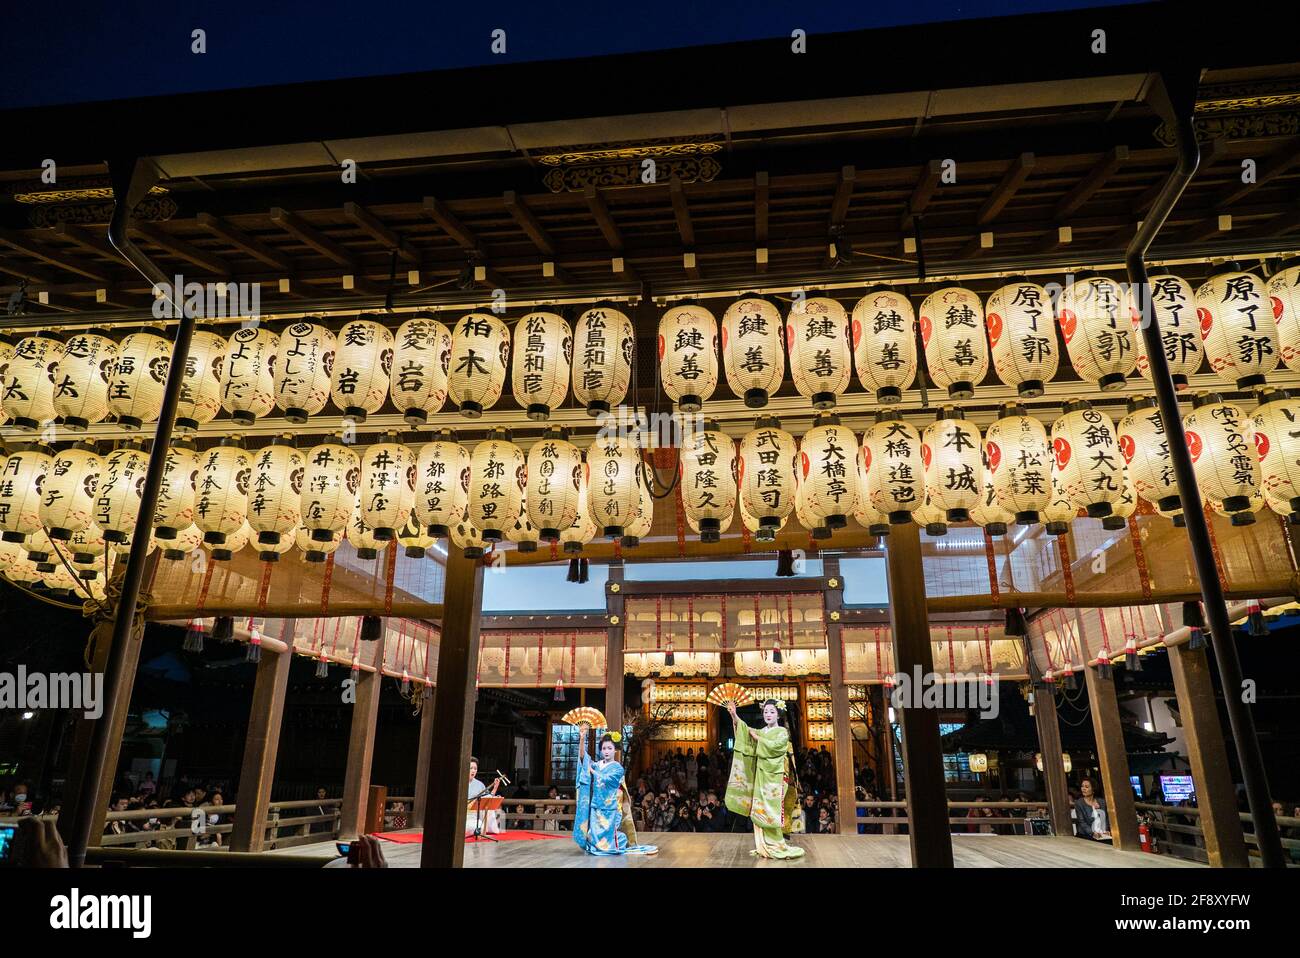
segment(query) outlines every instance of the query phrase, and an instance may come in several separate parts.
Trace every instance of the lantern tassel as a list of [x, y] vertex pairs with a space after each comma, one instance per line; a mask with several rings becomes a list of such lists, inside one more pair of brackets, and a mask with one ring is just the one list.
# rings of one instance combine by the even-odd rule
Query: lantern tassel
[[371, 615], [363, 616], [360, 633], [360, 641], [367, 642], [377, 641], [382, 635], [383, 629], [381, 617]]
[[784, 661], [782, 652], [778, 641], [774, 646], [772, 660], [774, 664], [782, 665]]
[[566, 581], [575, 583], [579, 581], [579, 561], [577, 558], [569, 559], [568, 571]]
[[228, 642], [233, 641], [234, 637], [234, 623], [233, 618], [226, 616], [219, 616], [214, 619], [212, 630], [212, 636], [215, 641]]
[[1264, 617], [1261, 605], [1258, 601], [1253, 601], [1248, 604], [1247, 629], [1249, 635], [1256, 638], [1265, 637], [1270, 633]]
[[1133, 671], [1142, 671], [1142, 666], [1141, 661], [1137, 651], [1136, 636], [1127, 638], [1125, 649], [1125, 665], [1128, 670]]
[[1020, 608], [1008, 608], [1006, 612], [1005, 621], [1005, 632], [1006, 636], [1023, 637], [1027, 635], [1026, 621], [1023, 612]]
[[588, 582], [589, 560], [585, 558], [581, 558], [579, 561], [579, 583], [584, 583]]
[[1113, 674], [1113, 670], [1112, 665], [1108, 657], [1103, 656], [1097, 663], [1096, 668], [1098, 676], [1103, 680], [1108, 680], [1112, 678]]
[[793, 551], [788, 549], [778, 550], [777, 568], [775, 573], [776, 577], [793, 577], [795, 574], [794, 566]]
[[189, 621], [183, 644], [183, 650], [188, 652], [199, 653], [203, 652], [205, 628], [201, 619], [196, 618]]
[[255, 624], [250, 631], [250, 636], [245, 655], [245, 662], [258, 663], [261, 659], [261, 633]]
[[566, 696], [562, 677], [557, 679], [553, 695], [553, 701], [558, 702], [565, 702]]
[[408, 675], [404, 671], [400, 686], [400, 691], [403, 696], [409, 696], [411, 688], [411, 681]]
[[322, 656], [318, 659], [315, 672], [315, 677], [321, 679], [328, 678], [329, 670], [329, 663], [327, 659]]
[[670, 667], [675, 665], [675, 657], [671, 641], [667, 646], [664, 659], [664, 665]]
[[1069, 691], [1075, 691], [1078, 687], [1077, 677], [1074, 670], [1072, 668], [1065, 672], [1064, 687]]

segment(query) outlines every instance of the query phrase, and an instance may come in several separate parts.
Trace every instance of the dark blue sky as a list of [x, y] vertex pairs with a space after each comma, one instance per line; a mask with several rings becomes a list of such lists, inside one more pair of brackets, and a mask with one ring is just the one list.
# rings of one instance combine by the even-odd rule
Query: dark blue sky
[[[604, 0], [474, 0], [449, 4], [438, 0], [378, 2], [234, 0], [206, 4], [129, 0], [65, 0], [61, 3], [15, 2], [8, 5], [3, 18], [4, 81], [0, 83], [0, 109], [433, 70], [504, 62], [573, 58], [788, 36], [795, 27], [805, 30], [813, 43], [818, 33], [1117, 4], [1117, 0], [871, 0], [837, 4], [759, 0], [691, 0], [685, 3], [641, 3]], [[498, 58], [489, 51], [490, 33], [498, 27], [507, 30], [507, 55]], [[207, 54], [191, 54], [191, 30], [206, 30]], [[654, 77], [614, 77], [618, 83], [656, 82]], [[594, 83], [611, 82], [610, 78], [592, 77]]]

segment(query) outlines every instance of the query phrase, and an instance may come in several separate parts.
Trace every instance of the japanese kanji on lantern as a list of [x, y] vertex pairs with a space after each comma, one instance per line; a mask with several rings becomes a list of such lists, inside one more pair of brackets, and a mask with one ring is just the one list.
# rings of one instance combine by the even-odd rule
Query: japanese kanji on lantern
[[761, 408], [767, 405], [770, 395], [780, 388], [785, 373], [785, 351], [783, 347], [783, 328], [779, 312], [771, 302], [756, 296], [747, 296], [730, 305], [724, 313], [722, 324], [722, 352], [724, 369], [729, 386], [735, 395], [742, 398], [748, 408]]
[[62, 340], [52, 333], [41, 331], [19, 340], [3, 371], [3, 391], [0, 395], [0, 406], [15, 428], [28, 432], [35, 431], [54, 417], [53, 395], [55, 386], [51, 376], [50, 367], [57, 362], [62, 351]]
[[223, 373], [222, 405], [230, 414], [233, 422], [242, 426], [250, 425], [273, 410], [275, 403], [275, 366], [280, 338], [262, 325], [240, 327], [228, 340]]
[[1127, 402], [1127, 413], [1117, 425], [1118, 444], [1126, 465], [1129, 478], [1137, 494], [1157, 508], [1172, 514], [1181, 511], [1181, 502], [1168, 441], [1155, 400], [1149, 397], [1134, 397]]
[[526, 500], [518, 520], [506, 532], [506, 538], [515, 545], [518, 552], [523, 553], [531, 553], [536, 552], [540, 540], [537, 529], [528, 518], [527, 504]]
[[892, 523], [901, 524], [911, 521], [911, 514], [924, 503], [925, 466], [921, 451], [922, 439], [916, 428], [896, 414], [882, 412], [877, 415], [877, 422], [863, 434], [861, 463], [866, 482], [862, 487], [863, 496]]
[[786, 316], [785, 333], [792, 379], [799, 394], [809, 399], [815, 409], [830, 409], [836, 405], [837, 399], [847, 388], [852, 377], [853, 359], [849, 330], [849, 318], [844, 308], [838, 301], [825, 297], [797, 299]]
[[177, 561], [184, 560], [203, 545], [203, 532], [192, 522], [188, 527], [179, 531], [175, 539], [171, 540], [164, 540], [162, 556], [166, 560]]
[[477, 444], [471, 454], [467, 518], [487, 542], [502, 541], [506, 531], [517, 519], [522, 508], [526, 479], [526, 462], [523, 452], [511, 440], [509, 432], [499, 428], [487, 439]]
[[331, 380], [337, 349], [337, 339], [328, 329], [316, 322], [301, 321], [291, 325], [280, 334], [273, 379], [275, 403], [290, 423], [300, 424], [322, 411], [331, 392]]
[[1259, 456], [1253, 434], [1253, 423], [1237, 405], [1224, 402], [1217, 394], [1207, 393], [1193, 397], [1193, 411], [1183, 418], [1188, 450], [1192, 460], [1198, 487], [1205, 498], [1221, 503], [1224, 513], [1229, 515], [1250, 509], [1251, 497], [1261, 488], [1261, 472]]
[[396, 334], [390, 382], [390, 391], [393, 403], [408, 424], [420, 426], [426, 423], [429, 416], [442, 410], [447, 397], [447, 387], [451, 358], [451, 332], [429, 312], [418, 312], [400, 326]]
[[547, 311], [534, 311], [523, 316], [515, 325], [512, 367], [512, 387], [515, 398], [530, 420], [543, 421], [548, 420], [552, 411], [562, 405], [567, 394], [573, 351], [573, 335], [569, 325], [560, 315]]
[[560, 537], [564, 552], [568, 554], [577, 554], [582, 552], [583, 546], [593, 540], [599, 530], [592, 517], [589, 501], [590, 470], [588, 464], [584, 462], [581, 466], [577, 516], [571, 526], [561, 530]]
[[398, 544], [402, 547], [407, 558], [420, 559], [427, 557], [427, 549], [435, 542], [434, 537], [428, 534], [427, 529], [413, 514], [408, 521], [397, 534]]
[[659, 377], [665, 392], [681, 412], [697, 413], [716, 391], [719, 376], [718, 353], [718, 329], [716, 319], [706, 307], [692, 303], [686, 303], [667, 310], [660, 319], [658, 338]]
[[927, 487], [922, 505], [911, 514], [911, 519], [923, 528], [927, 535], [934, 537], [941, 537], [947, 535], [947, 511], [936, 502], [931, 494], [931, 490]]
[[345, 529], [345, 539], [353, 547], [359, 559], [368, 560], [376, 559], [383, 544], [373, 533], [373, 528], [366, 522], [363, 511], [363, 506], [365, 495], [364, 490], [359, 486], [348, 523]]
[[390, 331], [379, 322], [363, 317], [344, 325], [338, 334], [334, 365], [331, 377], [331, 400], [344, 416], [357, 422], [363, 422], [368, 415], [380, 410], [388, 396], [389, 381], [393, 360], [393, 337]]
[[991, 294], [985, 306], [985, 321], [995, 373], [1003, 383], [1017, 388], [1018, 396], [1036, 397], [1043, 395], [1044, 385], [1056, 375], [1059, 359], [1055, 337], [1053, 308], [1048, 292], [1044, 287], [1022, 277], [1009, 281]]
[[306, 468], [305, 456], [292, 444], [292, 438], [282, 436], [252, 453], [253, 469], [249, 494], [247, 517], [259, 546], [276, 546], [285, 538], [290, 538], [301, 522], [301, 500]]
[[[776, 525], [764, 525], [747, 510], [743, 495], [738, 498], [738, 512], [741, 518], [742, 524], [754, 537], [756, 542], [769, 542], [774, 541], [776, 534], [784, 528], [787, 522], [787, 515], [776, 520]], [[797, 491], [791, 498], [797, 501]], [[793, 505], [790, 511], [793, 512]]]
[[53, 412], [68, 429], [84, 431], [89, 425], [101, 422], [108, 414], [108, 388], [109, 378], [117, 357], [117, 345], [104, 330], [94, 329], [71, 334], [49, 370], [53, 386], [52, 398]]
[[588, 309], [580, 315], [575, 325], [572, 370], [573, 389], [576, 400], [586, 406], [588, 414], [594, 416], [609, 412], [624, 401], [631, 378], [635, 337], [632, 321], [624, 312], [604, 305]]
[[1080, 400], [1063, 404], [1064, 415], [1054, 422], [1051, 431], [1054, 470], [1061, 488], [1074, 506], [1085, 510], [1089, 517], [1100, 518], [1110, 515], [1123, 493], [1122, 470], [1123, 464], [1112, 421], [1108, 415], [1096, 409], [1088, 402]]
[[1277, 322], [1262, 280], [1254, 274], [1240, 270], [1239, 264], [1227, 263], [1196, 290], [1196, 307], [1206, 354], [1212, 369], [1223, 381], [1241, 389], [1261, 386], [1277, 366], [1280, 350]]
[[876, 401], [882, 404], [898, 403], [902, 398], [902, 390], [910, 387], [915, 377], [917, 362], [915, 335], [915, 316], [910, 300], [903, 294], [883, 286], [867, 292], [854, 306], [851, 325], [854, 366], [862, 388], [875, 391]]
[[1151, 379], [1150, 365], [1141, 328], [1143, 321], [1157, 322], [1164, 353], [1175, 389], [1187, 388], [1190, 376], [1198, 371], [1204, 354], [1199, 325], [1196, 315], [1194, 294], [1189, 283], [1176, 275], [1162, 274], [1149, 279], [1149, 301], [1143, 302], [1140, 295], [1133, 295], [1131, 312], [1137, 351], [1136, 369], [1147, 379]]
[[118, 424], [126, 429], [137, 430], [145, 423], [156, 421], [161, 410], [165, 383], [170, 363], [171, 343], [153, 330], [146, 328], [123, 338], [118, 347], [117, 356], [110, 375], [107, 400], [110, 412], [116, 416]]
[[425, 526], [429, 535], [436, 538], [448, 537], [450, 527], [463, 519], [467, 508], [470, 477], [470, 455], [456, 440], [450, 430], [442, 430], [420, 448], [416, 463], [416, 490], [414, 513], [418, 521]]
[[1063, 339], [1073, 367], [1080, 377], [1104, 390], [1119, 389], [1135, 367], [1137, 359], [1132, 316], [1123, 288], [1115, 280], [1082, 271], [1062, 291], [1057, 304], [1058, 319]]
[[375, 444], [365, 449], [361, 455], [362, 463], [360, 497], [362, 518], [376, 540], [384, 544], [394, 539], [398, 530], [407, 523], [414, 505], [415, 491], [415, 457], [409, 447], [397, 441], [391, 434], [387, 441]]
[[1112, 513], [1101, 520], [1102, 529], [1109, 531], [1118, 531], [1124, 529], [1127, 525], [1129, 518], [1136, 513], [1138, 497], [1134, 486], [1126, 468], [1122, 467], [1121, 472], [1122, 491], [1119, 500], [1114, 504]]
[[326, 561], [327, 557], [338, 549], [342, 542], [344, 534], [342, 530], [331, 533], [329, 540], [319, 541], [313, 538], [314, 531], [304, 526], [300, 526], [295, 533], [295, 545], [303, 554], [304, 561], [311, 563], [322, 563]]
[[1296, 369], [1300, 364], [1300, 256], [1283, 261], [1279, 270], [1268, 282], [1267, 289], [1274, 318], [1277, 324], [1280, 358], [1289, 368]]
[[452, 349], [448, 383], [449, 394], [463, 416], [470, 418], [480, 418], [485, 410], [494, 406], [502, 393], [510, 358], [510, 333], [504, 323], [491, 313], [475, 312], [464, 315], [457, 323], [452, 333]]
[[795, 507], [797, 446], [793, 436], [781, 428], [779, 420], [773, 417], [761, 417], [741, 441], [738, 463], [738, 483], [741, 503], [762, 529], [777, 530]]
[[[654, 498], [645, 481], [637, 482], [637, 490], [639, 501], [636, 517], [624, 528], [624, 532], [621, 542], [623, 548], [633, 549], [639, 547], [641, 539], [649, 534], [653, 527], [653, 510]], [[646, 468], [643, 464], [642, 468], [643, 474]]]
[[[869, 491], [870, 483], [867, 463], [874, 457], [865, 440], [858, 448], [855, 458], [855, 468], [858, 474], [859, 488], [865, 492], [858, 497], [853, 514], [856, 521], [872, 535], [883, 536], [889, 535], [891, 522], [889, 517], [876, 505]], [[914, 510], [899, 514], [906, 515], [906, 521], [910, 521]]]
[[1279, 511], [1274, 501], [1284, 509], [1278, 514], [1289, 516], [1300, 511], [1300, 401], [1290, 398], [1285, 391], [1266, 389], [1259, 393], [1259, 404], [1252, 418], [1254, 437], [1261, 469], [1261, 488], [1274, 511]]
[[987, 375], [989, 356], [982, 304], [978, 295], [966, 288], [949, 286], [934, 291], [922, 302], [919, 321], [927, 367], [934, 385], [947, 389], [950, 398], [960, 399], [972, 398], [975, 386]]
[[731, 438], [721, 431], [716, 421], [706, 420], [702, 429], [690, 431], [682, 440], [679, 470], [684, 511], [688, 519], [698, 525], [702, 542], [718, 542], [724, 525], [729, 525], [734, 514], [738, 495], [735, 446]]
[[[7, 374], [8, 365], [15, 355], [14, 343], [9, 335], [0, 332], [0, 398], [4, 397]], [[0, 426], [9, 421], [9, 416], [0, 402]]]
[[111, 545], [126, 543], [137, 530], [142, 493], [149, 457], [140, 441], [130, 440], [107, 454], [104, 458], [94, 502], [93, 521], [103, 532], [106, 541]]
[[40, 443], [10, 453], [5, 460], [3, 472], [0, 476], [0, 530], [3, 541], [19, 543], [42, 526], [40, 511], [44, 487], [53, 459], [53, 450]]
[[634, 521], [639, 513], [641, 501], [637, 485], [644, 481], [640, 450], [631, 438], [598, 435], [587, 450], [586, 459], [590, 471], [588, 497], [591, 518], [603, 531], [604, 535], [611, 538], [623, 537], [626, 527]]
[[1000, 505], [1013, 514], [1015, 522], [1026, 526], [1038, 523], [1051, 498], [1050, 476], [1052, 456], [1050, 443], [1045, 428], [1037, 418], [1028, 415], [1024, 406], [1017, 404], [1003, 406], [1000, 418], [990, 425], [985, 435], [985, 460], [987, 473]]
[[[98, 570], [94, 567], [104, 554], [107, 548], [102, 532], [92, 521], [83, 529], [72, 534], [68, 541], [68, 546], [71, 553], [70, 560], [79, 570], [80, 577], [87, 580], [95, 578]], [[192, 548], [197, 548], [201, 539], [201, 535], [195, 538]]]
[[304, 479], [300, 499], [301, 523], [315, 543], [327, 543], [348, 526], [360, 488], [360, 461], [357, 453], [347, 446], [337, 442], [326, 442], [312, 447], [306, 455]]
[[982, 439], [978, 427], [964, 417], [962, 412], [951, 407], [945, 407], [936, 414], [936, 420], [928, 425], [922, 435], [921, 455], [925, 468], [925, 484], [931, 503], [945, 512], [947, 522], [952, 523], [969, 520], [969, 511], [978, 504], [984, 492], [982, 481]]
[[204, 543], [211, 546], [222, 546], [228, 538], [245, 526], [252, 467], [252, 459], [238, 437], [229, 436], [222, 439], [218, 446], [205, 450], [199, 458], [194, 515], [194, 522], [204, 533]]
[[548, 430], [544, 437], [533, 445], [528, 452], [525, 500], [529, 521], [535, 526], [542, 541], [553, 542], [559, 541], [561, 532], [575, 523], [585, 494], [583, 488], [583, 461], [581, 451], [565, 438], [565, 432], [557, 427]]
[[192, 440], [183, 438], [172, 443], [168, 448], [164, 463], [162, 479], [152, 521], [155, 537], [169, 543], [176, 538], [181, 531], [193, 524], [199, 458]]
[[86, 529], [91, 523], [98, 482], [104, 463], [92, 443], [80, 442], [54, 455], [42, 489], [39, 513], [41, 522], [52, 539], [66, 542], [75, 533]]
[[987, 454], [985, 454], [985, 464], [982, 474], [983, 493], [980, 500], [970, 513], [971, 519], [991, 536], [1006, 536], [1009, 524], [1015, 521], [1015, 515], [1000, 504], [987, 463]]
[[1077, 516], [1078, 508], [1060, 483], [1054, 464], [1051, 475], [1052, 495], [1047, 507], [1042, 513], [1045, 533], [1054, 536], [1060, 536], [1068, 533], [1070, 525]]
[[841, 423], [835, 414], [821, 414], [813, 427], [801, 439], [796, 476], [804, 488], [809, 512], [831, 530], [844, 528], [862, 492], [859, 486], [855, 460], [858, 444], [855, 434]]

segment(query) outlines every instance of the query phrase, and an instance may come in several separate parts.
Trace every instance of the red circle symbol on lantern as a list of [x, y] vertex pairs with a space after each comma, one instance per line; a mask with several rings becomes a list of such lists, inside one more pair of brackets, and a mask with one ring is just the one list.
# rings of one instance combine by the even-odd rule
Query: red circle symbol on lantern
[[666, 343], [664, 335], [659, 335], [658, 340], [658, 357], [662, 362], [666, 349]]
[[921, 447], [921, 454], [924, 466], [924, 467], [928, 469], [930, 465], [932, 456], [931, 450], [928, 444], [923, 443]]
[[1197, 308], [1197, 315], [1200, 322], [1201, 335], [1203, 339], [1207, 338], [1213, 326], [1213, 317], [1209, 310], [1202, 308]]
[[1063, 437], [1057, 437], [1053, 439], [1053, 451], [1055, 458], [1058, 471], [1063, 471], [1069, 463], [1071, 456], [1071, 447], [1069, 442]]
[[1072, 339], [1077, 327], [1077, 317], [1071, 310], [1065, 309], [1061, 309], [1059, 323], [1065, 343], [1068, 345]]
[[1203, 449], [1203, 441], [1197, 432], [1188, 430], [1185, 434], [1187, 447], [1193, 463], [1197, 462]]
[[928, 346], [932, 330], [932, 322], [929, 317], [923, 314], [920, 321], [921, 331], [923, 342], [923, 347], [929, 348]]
[[1136, 445], [1134, 440], [1131, 435], [1124, 434], [1119, 437], [1119, 447], [1127, 465], [1131, 464], [1136, 450]]
[[808, 456], [805, 452], [801, 451], [800, 456], [801, 471], [803, 478], [807, 478], [810, 471], [810, 461]]
[[1254, 438], [1258, 453], [1258, 456], [1261, 461], [1266, 457], [1270, 447], [1270, 443], [1266, 434], [1257, 430], [1254, 434]]
[[986, 443], [986, 454], [990, 473], [996, 473], [1002, 458], [1002, 454], [1000, 448], [995, 442], [990, 441]]
[[1003, 331], [1003, 321], [1000, 315], [996, 313], [991, 312], [986, 315], [986, 324], [989, 334], [991, 346], [996, 346], [1000, 339]]
[[862, 446], [863, 462], [863, 467], [864, 471], [868, 471], [870, 468], [872, 460], [872, 454], [869, 446]]
[[853, 320], [851, 326], [852, 343], [855, 350], [860, 341], [862, 332], [862, 323], [858, 320]]

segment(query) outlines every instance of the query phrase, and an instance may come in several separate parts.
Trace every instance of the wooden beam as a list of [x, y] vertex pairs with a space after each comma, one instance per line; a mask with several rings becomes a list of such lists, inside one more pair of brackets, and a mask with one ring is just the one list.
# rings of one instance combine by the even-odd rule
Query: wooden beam
[[622, 559], [609, 565], [606, 591], [607, 619], [605, 714], [607, 719], [621, 730], [624, 711], [624, 673], [625, 579]]
[[306, 222], [294, 212], [277, 207], [270, 210], [270, 218], [277, 226], [314, 251], [339, 265], [352, 270], [356, 270], [356, 262], [351, 252]]
[[1300, 137], [1291, 137], [1283, 142], [1261, 162], [1256, 165], [1254, 183], [1241, 183], [1221, 193], [1214, 203], [1215, 209], [1224, 209], [1246, 197], [1255, 190], [1266, 185], [1278, 177], [1292, 170], [1300, 160]]
[[921, 215], [925, 210], [938, 186], [942, 170], [942, 161], [933, 158], [923, 167], [917, 183], [909, 199], [900, 223], [900, 228], [904, 231], [910, 230], [916, 216]]
[[1050, 818], [1054, 833], [1059, 836], [1072, 837], [1073, 831], [1069, 793], [1064, 763], [1054, 687], [1047, 683], [1036, 683], [1033, 689], [1033, 708], [1043, 766], [1043, 773]]
[[1036, 164], [1035, 155], [1031, 152], [1025, 152], [1010, 163], [1007, 171], [979, 212], [976, 220], [977, 226], [983, 226], [994, 221], [1027, 179]]
[[1058, 220], [1062, 220], [1070, 216], [1084, 205], [1129, 158], [1129, 148], [1119, 144], [1104, 154], [1089, 173], [1057, 203], [1053, 216]]
[[29, 265], [16, 259], [12, 256], [6, 256], [0, 263], [0, 271], [41, 286], [54, 288], [55, 280], [51, 274], [35, 266]]
[[507, 211], [532, 242], [539, 252], [548, 258], [556, 256], [556, 247], [548, 234], [526, 202], [513, 190], [506, 190], [503, 195], [503, 204]]
[[233, 270], [222, 258], [185, 241], [168, 234], [155, 225], [136, 223], [131, 226], [132, 231], [169, 255], [188, 262], [221, 279], [229, 279], [233, 274]]
[[82, 227], [67, 223], [59, 222], [51, 229], [55, 235], [68, 240], [89, 251], [106, 258], [116, 264], [126, 264], [121, 255], [108, 241], [106, 236], [101, 236]]
[[220, 217], [200, 211], [196, 217], [196, 221], [210, 232], [252, 258], [259, 261], [291, 278], [296, 271], [293, 261], [289, 256], [271, 247], [259, 239], [234, 226]]
[[436, 691], [435, 687], [427, 686], [422, 693], [423, 697], [420, 703], [420, 724], [417, 751], [417, 758], [413, 805], [409, 825], [413, 828], [422, 828], [425, 824], [430, 755], [435, 727], [434, 718]]
[[1140, 851], [1134, 794], [1129, 777], [1129, 766], [1113, 676], [1104, 676], [1093, 666], [1083, 668], [1088, 694], [1103, 793], [1113, 845], [1117, 850]]
[[230, 849], [239, 852], [261, 852], [264, 847], [288, 678], [293, 658], [294, 619], [282, 619], [277, 637], [287, 646], [283, 652], [264, 648], [257, 664], [236, 801], [238, 812], [234, 819]]
[[756, 245], [763, 246], [768, 243], [768, 231], [770, 180], [769, 174], [765, 171], [760, 171], [755, 174], [754, 181], [755, 240]]
[[100, 266], [86, 263], [62, 250], [57, 250], [37, 241], [26, 232], [4, 228], [0, 228], [0, 242], [43, 262], [99, 282], [109, 282], [111, 275], [109, 271]]
[[688, 204], [681, 179], [674, 175], [670, 182], [670, 195], [674, 217], [683, 248], [689, 251], [695, 247], [695, 235]]
[[422, 256], [406, 239], [387, 226], [377, 217], [363, 206], [354, 202], [346, 202], [343, 207], [344, 215], [365, 233], [389, 251], [396, 251], [400, 258], [410, 263], [417, 264], [422, 263]]
[[463, 226], [447, 207], [445, 203], [434, 197], [426, 196], [423, 200], [424, 211], [463, 249], [470, 252], [481, 253], [482, 251], [475, 235], [467, 228]]
[[843, 582], [838, 557], [829, 557], [823, 560], [825, 614], [833, 731], [833, 750], [839, 819], [838, 824], [839, 834], [857, 834], [856, 793], [854, 778], [852, 716], [848, 685], [845, 680], [842, 634]]
[[[376, 733], [378, 707], [384, 676], [380, 670], [370, 672], [362, 670], [356, 672], [348, 749], [342, 798], [339, 838], [346, 839], [355, 838], [362, 834], [367, 797], [369, 790]], [[374, 662], [382, 664], [385, 638], [383, 632], [374, 644]]]
[[609, 210], [602, 191], [594, 185], [590, 184], [584, 188], [584, 197], [591, 213], [611, 250], [618, 252], [624, 250], [624, 240]]
[[845, 166], [841, 168], [832, 201], [827, 233], [833, 235], [843, 224], [847, 215], [852, 198], [856, 173], [854, 166]]

